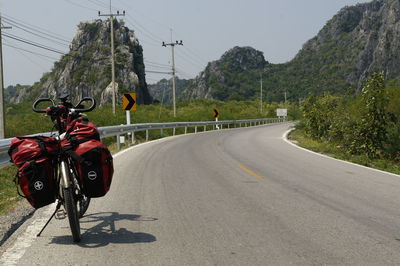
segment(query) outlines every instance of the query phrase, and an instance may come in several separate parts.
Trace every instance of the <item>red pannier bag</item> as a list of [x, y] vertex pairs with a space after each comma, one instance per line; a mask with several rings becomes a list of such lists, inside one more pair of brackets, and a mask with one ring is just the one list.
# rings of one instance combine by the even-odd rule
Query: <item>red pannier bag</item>
[[72, 121], [67, 127], [65, 139], [61, 141], [61, 146], [64, 152], [67, 152], [74, 159], [77, 172], [79, 176], [79, 181], [83, 188], [83, 191], [86, 196], [91, 198], [104, 196], [110, 188], [114, 170], [113, 167], [113, 159], [111, 154], [108, 149], [100, 140], [98, 131], [94, 124], [83, 118], [79, 118]]
[[64, 149], [67, 145], [73, 147], [82, 143], [89, 140], [94, 139], [100, 141], [100, 136], [98, 131], [94, 124], [88, 121], [88, 119], [80, 117], [72, 121], [67, 125], [66, 130], [66, 134], [65, 139], [62, 144]]
[[83, 191], [86, 196], [92, 198], [105, 196], [104, 195], [109, 191], [114, 170], [113, 165], [113, 159], [111, 154], [106, 146], [98, 140], [92, 139], [79, 144], [72, 150], [67, 151], [75, 161], [75, 165], [79, 176], [79, 180], [83, 187]]
[[54, 170], [52, 166], [53, 158], [57, 155], [59, 148], [58, 142], [55, 138], [38, 136], [36, 137], [15, 137], [12, 141], [8, 152], [11, 158], [11, 160], [18, 168], [17, 175], [15, 181], [19, 186], [24, 196], [35, 209], [39, 208], [55, 202], [55, 197]]

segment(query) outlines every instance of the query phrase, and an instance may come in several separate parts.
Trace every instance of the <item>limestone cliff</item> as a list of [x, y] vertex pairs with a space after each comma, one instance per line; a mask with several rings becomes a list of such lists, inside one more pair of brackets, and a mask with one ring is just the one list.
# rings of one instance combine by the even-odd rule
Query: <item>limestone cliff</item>
[[[109, 21], [98, 20], [82, 22], [78, 25], [77, 32], [70, 46], [70, 51], [54, 64], [52, 71], [43, 75], [39, 82], [30, 87], [21, 89], [17, 91], [10, 101], [14, 103], [25, 101], [31, 101], [39, 97], [49, 97], [54, 98], [62, 92], [68, 92], [72, 96], [72, 100], [75, 101], [82, 97], [89, 96], [94, 97], [100, 104], [111, 103], [111, 93], [104, 92], [111, 81], [111, 63], [110, 56], [111, 52], [110, 43], [110, 28]], [[123, 22], [119, 22], [115, 19], [114, 23], [115, 65], [116, 80], [119, 88], [117, 100], [121, 102], [120, 93], [136, 91], [138, 95], [137, 99], [139, 104], [147, 104], [152, 102], [152, 98], [148, 91], [145, 76], [145, 67], [143, 61], [143, 50], [133, 31], [124, 26]]]

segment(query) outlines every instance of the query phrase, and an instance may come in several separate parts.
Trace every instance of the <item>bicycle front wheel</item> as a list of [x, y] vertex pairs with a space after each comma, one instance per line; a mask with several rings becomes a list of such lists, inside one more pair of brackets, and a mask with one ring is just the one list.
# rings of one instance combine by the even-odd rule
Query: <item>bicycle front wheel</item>
[[81, 238], [80, 230], [79, 217], [78, 218], [77, 204], [74, 197], [73, 189], [70, 186], [69, 188], [65, 188], [63, 189], [64, 197], [64, 206], [67, 213], [68, 218], [71, 231], [74, 243], [75, 242], [79, 242]]

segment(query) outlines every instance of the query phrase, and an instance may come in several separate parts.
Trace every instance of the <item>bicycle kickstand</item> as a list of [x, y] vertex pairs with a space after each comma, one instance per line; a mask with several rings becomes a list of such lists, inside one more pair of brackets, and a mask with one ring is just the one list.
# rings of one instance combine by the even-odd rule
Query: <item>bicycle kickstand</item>
[[56, 209], [49, 219], [38, 234], [37, 235], [38, 238], [50, 222], [60, 208], [61, 206], [61, 201], [58, 201], [56, 208]]

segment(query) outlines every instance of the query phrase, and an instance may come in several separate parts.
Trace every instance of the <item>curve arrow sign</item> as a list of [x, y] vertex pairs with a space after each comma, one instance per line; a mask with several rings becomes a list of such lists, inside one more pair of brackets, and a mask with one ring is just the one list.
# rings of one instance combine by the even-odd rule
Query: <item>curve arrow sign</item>
[[127, 111], [132, 111], [136, 110], [136, 93], [126, 93], [128, 94], [123, 94], [122, 103], [123, 101], [123, 109]]

